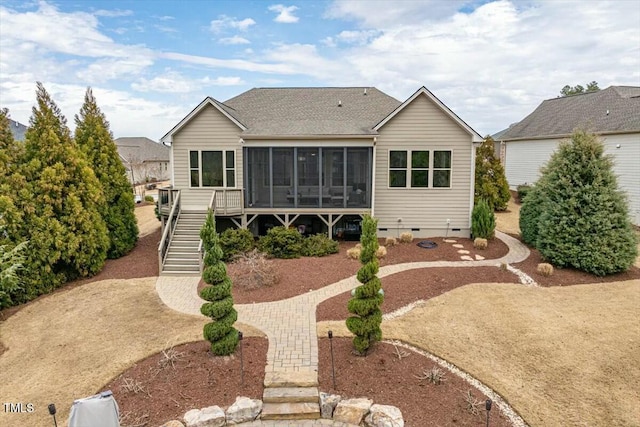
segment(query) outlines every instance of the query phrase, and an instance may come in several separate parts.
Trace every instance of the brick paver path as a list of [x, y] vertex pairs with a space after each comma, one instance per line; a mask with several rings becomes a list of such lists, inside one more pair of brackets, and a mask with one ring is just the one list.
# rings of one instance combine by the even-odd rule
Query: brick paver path
[[[357, 278], [353, 276], [323, 288], [287, 299], [273, 302], [237, 305], [235, 307], [239, 314], [238, 321], [252, 326], [262, 331], [267, 335], [269, 343], [266, 372], [280, 372], [301, 371], [318, 372], [318, 347], [316, 329], [316, 306], [321, 302], [336, 295], [349, 291], [359, 285]], [[509, 248], [508, 254], [499, 259], [475, 261], [443, 261], [404, 263], [381, 267], [377, 277], [381, 277], [413, 269], [439, 267], [450, 267], [467, 268], [479, 266], [495, 266], [502, 263], [510, 264], [524, 261], [530, 254], [530, 250], [519, 241], [503, 233], [496, 231], [496, 237], [503, 241]], [[172, 309], [189, 314], [200, 315], [200, 307], [204, 301], [197, 295], [197, 287], [200, 276], [174, 276], [159, 276], [155, 287], [163, 302]]]

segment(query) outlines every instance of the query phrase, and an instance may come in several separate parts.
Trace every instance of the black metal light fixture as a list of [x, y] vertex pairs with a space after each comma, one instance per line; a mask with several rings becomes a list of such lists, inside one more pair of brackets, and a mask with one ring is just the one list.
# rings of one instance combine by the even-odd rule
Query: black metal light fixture
[[238, 337], [240, 345], [240, 354], [241, 374], [241, 385], [244, 386], [244, 381], [243, 362], [243, 333], [240, 331], [238, 331]]
[[485, 403], [486, 413], [486, 426], [489, 427], [489, 415], [492, 407], [492, 403], [491, 399], [487, 399]]
[[57, 423], [55, 415], [57, 411], [56, 410], [55, 404], [52, 403], [48, 405], [48, 409], [49, 413], [53, 418], [54, 424], [55, 427], [57, 427]]
[[332, 363], [332, 374], [333, 388], [335, 391], [336, 387], [335, 370], [334, 360], [333, 347], [332, 342], [333, 334], [331, 330], [329, 330], [328, 333], [328, 337], [330, 341], [331, 365]]

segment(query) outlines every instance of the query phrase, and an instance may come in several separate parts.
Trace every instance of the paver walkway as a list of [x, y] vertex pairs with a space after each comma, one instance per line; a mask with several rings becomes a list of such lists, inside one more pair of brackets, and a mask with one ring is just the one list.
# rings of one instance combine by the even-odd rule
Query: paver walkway
[[[353, 276], [323, 288], [287, 299], [278, 301], [262, 303], [235, 305], [239, 315], [238, 321], [261, 330], [267, 335], [269, 342], [267, 357], [266, 373], [304, 371], [318, 373], [318, 346], [316, 330], [316, 306], [324, 300], [355, 288], [360, 284]], [[498, 259], [474, 261], [448, 261], [418, 262], [398, 264], [381, 267], [378, 274], [380, 278], [393, 274], [413, 269], [440, 267], [452, 267], [465, 268], [483, 266], [493, 266], [503, 263], [509, 264], [524, 261], [530, 254], [529, 249], [518, 240], [496, 230], [496, 237], [503, 241], [509, 248], [507, 255]], [[201, 306], [204, 301], [197, 294], [199, 276], [159, 276], [155, 287], [163, 302], [169, 307], [182, 313], [199, 315]]]

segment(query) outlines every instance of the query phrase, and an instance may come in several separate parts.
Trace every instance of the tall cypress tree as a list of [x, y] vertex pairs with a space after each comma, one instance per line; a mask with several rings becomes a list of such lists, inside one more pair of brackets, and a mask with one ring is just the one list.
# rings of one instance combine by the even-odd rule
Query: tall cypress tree
[[501, 211], [506, 209], [510, 196], [509, 187], [506, 178], [504, 168], [495, 154], [495, 141], [488, 135], [476, 150], [475, 171], [475, 205], [482, 199], [486, 200], [492, 210], [496, 210]]
[[138, 237], [138, 229], [134, 210], [135, 208], [131, 186], [126, 176], [126, 170], [119, 157], [106, 117], [99, 108], [90, 87], [85, 94], [84, 102], [79, 114], [75, 116], [76, 129], [75, 134], [75, 141], [88, 160], [100, 184], [105, 197], [105, 203], [98, 207], [108, 229], [110, 244], [107, 254], [108, 258], [117, 258], [127, 253], [134, 247]]
[[18, 243], [17, 239], [18, 231], [21, 227], [23, 212], [16, 206], [18, 189], [25, 187], [24, 179], [19, 172], [19, 163], [23, 154], [23, 144], [14, 140], [10, 127], [9, 114], [7, 109], [0, 109], [0, 231], [0, 243]]
[[380, 280], [377, 276], [379, 269], [379, 264], [376, 254], [378, 247], [377, 234], [376, 236], [377, 220], [365, 214], [362, 224], [361, 244], [362, 246], [360, 260], [363, 265], [357, 273], [357, 279], [362, 284], [353, 291], [353, 297], [348, 303], [348, 311], [355, 315], [350, 317], [346, 320], [346, 326], [354, 335], [353, 344], [356, 352], [361, 355], [366, 355], [368, 349], [377, 341], [381, 341], [382, 335], [380, 326], [382, 321], [382, 312], [380, 307], [384, 299]]
[[105, 223], [97, 207], [104, 204], [104, 196], [91, 167], [72, 139], [64, 117], [42, 84], [37, 83], [37, 106], [33, 107], [26, 139], [23, 172], [27, 185], [20, 190], [18, 198], [25, 213], [22, 231], [25, 237], [29, 236], [30, 246], [25, 263], [29, 272], [26, 282], [28, 299], [51, 290], [68, 280], [96, 274], [103, 267], [109, 242]]

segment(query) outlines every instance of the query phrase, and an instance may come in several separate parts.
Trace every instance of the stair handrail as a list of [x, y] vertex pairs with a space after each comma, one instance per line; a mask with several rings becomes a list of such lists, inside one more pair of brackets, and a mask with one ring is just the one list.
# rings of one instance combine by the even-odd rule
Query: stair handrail
[[[202, 237], [199, 242], [198, 248], [199, 268], [201, 275], [203, 271], [203, 260], [204, 256], [203, 249], [203, 242]], [[207, 214], [208, 216], [208, 210], [210, 209], [215, 215], [216, 205], [216, 190], [213, 190], [211, 198], [208, 207]]]
[[[180, 212], [180, 191], [178, 191], [169, 214], [168, 219], [161, 238], [158, 249], [159, 273], [162, 273], [167, 252], [168, 252], [168, 246], [173, 237], [175, 231], [175, 227], [174, 223], [173, 218], [179, 216]], [[175, 223], [177, 225], [177, 217]]]

